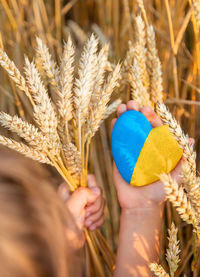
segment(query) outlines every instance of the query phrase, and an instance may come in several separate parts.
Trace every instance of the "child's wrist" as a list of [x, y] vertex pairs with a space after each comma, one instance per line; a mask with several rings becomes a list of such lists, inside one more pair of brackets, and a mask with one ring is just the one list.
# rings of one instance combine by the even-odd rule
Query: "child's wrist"
[[157, 212], [163, 212], [164, 204], [164, 202], [160, 203], [151, 203], [147, 205], [139, 207], [139, 206], [134, 207], [130, 208], [126, 208], [122, 207], [121, 212], [121, 214], [129, 216], [134, 216], [139, 215], [150, 214], [154, 213], [157, 214]]

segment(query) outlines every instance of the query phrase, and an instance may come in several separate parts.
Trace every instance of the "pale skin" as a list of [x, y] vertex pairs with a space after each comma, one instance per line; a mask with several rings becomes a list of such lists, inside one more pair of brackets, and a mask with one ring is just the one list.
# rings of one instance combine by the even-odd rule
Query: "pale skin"
[[[113, 176], [115, 185], [117, 190], [118, 200], [121, 207], [120, 230], [117, 256], [116, 269], [114, 273], [114, 277], [119, 277], [123, 276], [130, 277], [145, 277], [154, 276], [149, 269], [149, 264], [158, 260], [160, 237], [163, 214], [163, 210], [165, 199], [164, 185], [159, 181], [143, 187], [132, 187], [122, 178], [114, 163], [113, 168]], [[76, 191], [69, 197], [69, 193], [65, 184], [61, 185], [59, 192], [64, 200], [67, 200], [66, 205], [71, 212], [79, 229], [83, 233], [84, 226], [93, 231], [104, 223], [104, 206], [105, 202], [102, 195], [102, 192], [98, 186], [96, 179], [94, 175], [88, 175], [88, 188], [81, 188]], [[137, 102], [130, 100], [127, 105], [123, 104], [119, 105], [117, 112], [118, 117], [128, 110], [135, 110], [144, 114], [154, 128], [163, 124], [160, 119], [151, 108], [147, 107], [141, 108]], [[172, 177], [179, 182], [180, 178], [179, 176], [181, 169], [181, 161], [171, 173]], [[84, 234], [81, 239], [75, 235], [75, 249], [84, 245]], [[112, 120], [111, 129], [112, 129], [117, 119]], [[195, 143], [192, 139], [190, 143]]]
[[85, 240], [84, 232], [84, 228], [88, 228], [89, 230], [93, 231], [103, 225], [105, 219], [104, 214], [105, 201], [103, 196], [102, 189], [98, 186], [95, 175], [90, 174], [87, 178], [88, 185], [87, 189], [83, 187], [78, 189], [74, 192], [70, 194], [68, 187], [65, 183], [61, 184], [58, 190], [58, 193], [65, 202], [68, 209], [72, 215], [76, 225], [78, 227], [77, 230], [71, 229], [73, 230], [67, 230], [67, 239], [72, 243], [72, 247], [76, 250], [81, 248], [84, 244]]
[[[164, 185], [159, 181], [143, 187], [132, 187], [123, 179], [114, 164], [113, 171], [114, 182], [116, 186], [119, 201], [121, 208], [120, 230], [118, 247], [116, 269], [113, 277], [119, 277], [123, 276], [130, 277], [145, 277], [154, 276], [149, 269], [148, 265], [152, 262], [158, 261], [159, 243], [163, 214], [163, 210], [165, 198]], [[157, 127], [163, 124], [160, 119], [151, 108], [147, 107], [141, 108], [137, 102], [133, 101], [129, 101], [127, 105], [121, 104], [118, 108], [117, 113], [118, 117], [128, 110], [134, 110], [139, 111], [145, 115], [153, 127]], [[171, 173], [172, 177], [178, 179], [181, 168], [181, 163], [180, 161], [176, 168]], [[112, 127], [113, 127], [117, 119], [112, 120]]]

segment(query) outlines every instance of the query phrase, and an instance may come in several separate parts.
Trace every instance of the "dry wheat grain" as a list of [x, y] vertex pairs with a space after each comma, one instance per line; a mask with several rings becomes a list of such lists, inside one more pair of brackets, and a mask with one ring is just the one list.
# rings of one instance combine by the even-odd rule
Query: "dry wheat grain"
[[75, 81], [74, 96], [74, 103], [76, 115], [76, 121], [81, 125], [84, 123], [88, 116], [88, 109], [95, 82], [95, 80], [97, 72], [97, 51], [98, 41], [93, 34], [92, 34], [85, 46], [80, 60], [78, 72], [78, 79], [77, 77]]
[[104, 113], [102, 118], [102, 122], [109, 117], [112, 113], [116, 112], [117, 108], [121, 103], [122, 101], [119, 99], [115, 100], [112, 104], [109, 105]]
[[87, 136], [90, 141], [98, 129], [100, 125], [103, 114], [106, 112], [108, 101], [109, 103], [110, 97], [115, 87], [119, 86], [119, 81], [121, 77], [120, 70], [121, 66], [118, 64], [117, 64], [113, 72], [108, 78], [108, 80], [103, 89], [101, 98], [96, 108], [97, 109], [91, 110], [90, 115], [87, 126]]
[[151, 271], [157, 276], [160, 277], [170, 277], [168, 273], [166, 273], [166, 272], [161, 265], [159, 265], [156, 263], [151, 263], [149, 266]]
[[14, 140], [8, 138], [0, 135], [0, 144], [1, 144], [10, 148], [11, 149], [15, 150], [24, 155], [34, 160], [39, 161], [39, 162], [48, 164], [53, 165], [45, 153], [41, 151], [39, 151], [20, 142], [18, 142]]
[[3, 112], [0, 112], [0, 124], [4, 127], [17, 134], [22, 138], [26, 140], [30, 145], [35, 147], [38, 150], [45, 151], [45, 149], [51, 151], [51, 145], [47, 137], [46, 137], [40, 132], [38, 128], [37, 128], [33, 125], [23, 120], [17, 116], [16, 115], [12, 117], [12, 116]]
[[150, 81], [150, 90], [151, 100], [155, 103], [159, 102], [163, 103], [163, 92], [162, 75], [162, 71], [160, 59], [159, 59], [156, 46], [155, 33], [152, 25], [149, 25], [147, 28], [147, 68], [149, 73]]
[[65, 157], [67, 169], [68, 169], [72, 176], [78, 179], [80, 179], [81, 172], [82, 168], [81, 161], [81, 156], [79, 151], [78, 151], [76, 146], [72, 143], [68, 143], [63, 149]]
[[61, 89], [59, 94], [58, 109], [59, 112], [62, 118], [66, 121], [70, 121], [72, 118], [72, 112], [73, 108], [72, 103], [72, 92], [73, 84], [74, 64], [73, 66], [74, 61], [75, 49], [72, 42], [71, 37], [69, 37], [67, 43], [64, 44], [64, 49], [63, 54], [61, 59], [60, 72], [61, 70], [60, 79], [60, 87]]
[[178, 230], [175, 226], [175, 225], [172, 221], [171, 228], [172, 229], [168, 229], [169, 236], [168, 238], [169, 242], [167, 251], [166, 255], [166, 259], [167, 259], [170, 271], [170, 276], [173, 277], [174, 277], [174, 274], [176, 271], [177, 270], [179, 261], [180, 261], [179, 256], [180, 251], [179, 246], [179, 241], [177, 240], [177, 236]]
[[34, 110], [34, 118], [44, 135], [46, 135], [49, 139], [52, 144], [52, 149], [58, 154], [60, 150], [60, 143], [57, 131], [57, 127], [58, 123], [56, 114], [54, 110], [54, 108], [45, 88], [40, 78], [39, 72], [37, 70], [35, 66], [34, 62], [30, 62], [26, 56], [25, 61], [25, 66], [24, 68], [28, 85], [29, 85], [30, 91], [32, 92], [35, 103], [36, 103], [33, 108]]
[[192, 0], [194, 13], [198, 26], [199, 28], [200, 26], [200, 0]]
[[183, 187], [178, 185], [176, 181], [177, 180], [172, 180], [171, 176], [166, 174], [162, 174], [160, 177], [161, 181], [164, 183], [165, 187], [165, 191], [167, 195], [167, 197], [176, 209], [179, 214], [181, 218], [189, 224], [192, 224], [195, 230], [197, 227], [197, 220], [194, 209], [193, 209], [190, 201], [187, 197], [187, 195], [184, 191]]
[[193, 149], [193, 145], [189, 142], [189, 137], [184, 134], [180, 126], [177, 122], [173, 117], [167, 108], [163, 103], [158, 103], [157, 107], [157, 111], [163, 122], [163, 123], [168, 125], [171, 131], [175, 137], [179, 145], [183, 150], [183, 156], [185, 157], [189, 164], [192, 171], [196, 174], [196, 154]]
[[186, 161], [182, 166], [182, 183], [187, 193], [187, 195], [190, 200], [192, 207], [194, 208], [198, 223], [200, 224], [200, 182], [199, 177], [195, 177], [197, 176], [191, 171], [190, 167]]
[[13, 61], [10, 60], [5, 52], [1, 49], [0, 50], [0, 64], [7, 72], [12, 80], [14, 81], [18, 88], [26, 94], [32, 104], [33, 104], [33, 100], [28, 88], [26, 84], [26, 82], [24, 78], [21, 74], [16, 66]]
[[149, 96], [148, 95], [142, 81], [142, 71], [139, 65], [138, 60], [134, 58], [133, 63], [133, 65], [130, 71], [130, 76], [129, 78], [131, 87], [131, 91], [132, 99], [137, 101], [141, 106], [148, 105], [149, 100], [148, 98], [146, 102], [145, 95]]
[[146, 89], [146, 94], [148, 93], [149, 89], [149, 78], [147, 70], [146, 61], [147, 63], [147, 58], [146, 39], [146, 34], [144, 21], [143, 21], [141, 16], [140, 15], [136, 17], [135, 21], [136, 25], [135, 29], [136, 37], [136, 41], [134, 47], [134, 58], [137, 59], [137, 60], [142, 72], [142, 80], [143, 84]]
[[98, 55], [97, 67], [98, 67], [97, 73], [95, 79], [93, 91], [92, 95], [91, 100], [92, 105], [95, 106], [96, 103], [98, 103], [100, 95], [102, 90], [102, 86], [104, 82], [105, 78], [105, 74], [107, 69], [108, 62], [108, 58], [109, 44], [105, 44], [101, 50], [100, 51]]
[[122, 71], [123, 75], [123, 79], [125, 79], [125, 81], [129, 81], [129, 75], [131, 67], [132, 67], [134, 55], [134, 47], [132, 41], [129, 40], [128, 43], [128, 48], [125, 59], [124, 59]]
[[42, 41], [40, 38], [36, 37], [37, 47], [36, 46], [37, 59], [39, 63], [42, 67], [44, 71], [48, 77], [51, 84], [55, 89], [56, 93], [59, 91], [59, 69], [57, 65], [53, 60], [50, 53], [49, 54], [49, 50], [47, 47]]

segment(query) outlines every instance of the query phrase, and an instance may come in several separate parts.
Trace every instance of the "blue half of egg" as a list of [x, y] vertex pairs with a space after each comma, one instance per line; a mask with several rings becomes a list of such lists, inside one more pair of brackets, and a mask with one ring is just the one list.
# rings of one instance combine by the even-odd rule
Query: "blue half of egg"
[[113, 158], [118, 169], [123, 178], [129, 183], [131, 182], [132, 175], [139, 156], [145, 142], [151, 130], [152, 130], [152, 126], [144, 115], [137, 111], [131, 110], [122, 114], [117, 120], [115, 124], [112, 132], [111, 143]]
[[171, 133], [168, 126], [164, 125], [154, 128], [153, 129], [146, 117], [138, 111], [131, 110], [122, 114], [117, 120], [114, 126], [111, 139], [111, 145], [113, 157], [116, 165], [121, 175], [126, 182], [134, 186], [142, 186], [147, 185], [159, 179], [160, 174], [165, 173], [169, 173], [176, 166], [182, 155], [182, 150]]

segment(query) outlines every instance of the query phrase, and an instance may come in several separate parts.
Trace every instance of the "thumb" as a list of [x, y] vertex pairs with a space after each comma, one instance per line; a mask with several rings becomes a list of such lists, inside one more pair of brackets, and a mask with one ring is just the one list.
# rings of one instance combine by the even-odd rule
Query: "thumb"
[[67, 203], [69, 208], [73, 213], [75, 211], [73, 210], [80, 211], [86, 207], [88, 205], [95, 202], [98, 197], [99, 196], [90, 190], [91, 189], [86, 188], [80, 188], [76, 190], [69, 199]]

